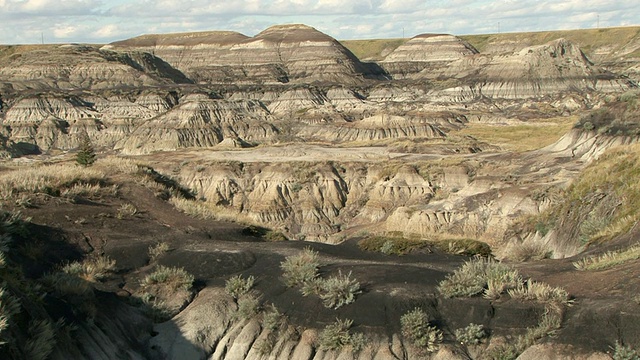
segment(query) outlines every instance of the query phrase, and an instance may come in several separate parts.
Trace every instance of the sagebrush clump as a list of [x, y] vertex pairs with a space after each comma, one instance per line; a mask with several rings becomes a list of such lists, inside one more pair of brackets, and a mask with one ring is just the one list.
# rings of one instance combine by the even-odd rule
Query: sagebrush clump
[[247, 294], [254, 286], [255, 278], [251, 276], [244, 278], [240, 275], [236, 275], [226, 281], [225, 286], [225, 291], [232, 297], [237, 300], [243, 295]]
[[441, 331], [433, 326], [430, 326], [427, 314], [421, 308], [416, 308], [411, 311], [403, 315], [400, 320], [403, 336], [411, 340], [414, 345], [430, 353], [438, 350], [439, 346], [443, 339], [443, 335]]

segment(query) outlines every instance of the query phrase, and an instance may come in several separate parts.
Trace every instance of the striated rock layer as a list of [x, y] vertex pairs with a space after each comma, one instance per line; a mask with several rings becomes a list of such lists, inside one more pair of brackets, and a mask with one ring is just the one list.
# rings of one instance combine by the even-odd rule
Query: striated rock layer
[[352, 53], [331, 37], [305, 25], [282, 25], [271, 27], [251, 38], [238, 33], [228, 32], [211, 32], [168, 35], [149, 35], [113, 43], [105, 47], [106, 49], [125, 50], [133, 49], [152, 53], [162, 58], [198, 82], [221, 83], [231, 82], [274, 83], [325, 81], [352, 83], [369, 72]]

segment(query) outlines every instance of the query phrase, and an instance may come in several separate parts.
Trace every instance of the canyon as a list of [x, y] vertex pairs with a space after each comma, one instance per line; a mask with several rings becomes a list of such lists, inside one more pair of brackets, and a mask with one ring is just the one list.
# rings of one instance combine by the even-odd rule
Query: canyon
[[[355, 243], [376, 236], [427, 241], [470, 240], [486, 244], [495, 258], [515, 265], [521, 272], [559, 286], [575, 287], [576, 306], [567, 310], [558, 342], [554, 337], [525, 348], [518, 359], [553, 358], [553, 353], [580, 359], [604, 359], [613, 344], [638, 344], [638, 327], [616, 318], [616, 313], [637, 311], [637, 304], [626, 300], [638, 285], [636, 264], [613, 271], [611, 284], [598, 283], [596, 296], [565, 282], [575, 277], [588, 282], [587, 275], [568, 270], [577, 258], [635, 244], [637, 214], [621, 212], [628, 197], [605, 185], [583, 196], [590, 202], [563, 209], [577, 183], [620, 147], [634, 149], [640, 138], [637, 107], [640, 31], [638, 27], [559, 32], [465, 36], [422, 34], [410, 39], [339, 41], [306, 25], [279, 25], [251, 37], [231, 31], [146, 35], [102, 45], [70, 44], [0, 46], [0, 152], [5, 172], [71, 161], [85, 137], [89, 139], [99, 157], [134, 163], [165, 188], [145, 187], [114, 169], [102, 175], [125, 190], [119, 198], [91, 199], [55, 207], [47, 197], [29, 199], [40, 205], [21, 209], [39, 226], [57, 227], [67, 217], [87, 215], [64, 236], [88, 253], [97, 249], [117, 260], [120, 277], [99, 290], [109, 312], [79, 326], [84, 330], [76, 356], [111, 358], [110, 351], [123, 346], [118, 358], [258, 359], [263, 358], [331, 359], [492, 358], [485, 354], [535, 325], [545, 307], [518, 303], [514, 300], [446, 299], [437, 295], [436, 284], [470, 257], [460, 249], [420, 251], [399, 257], [363, 252]], [[139, 295], [137, 281], [155, 263], [142, 254], [157, 238], [167, 239], [175, 249], [158, 263], [179, 266], [195, 274], [200, 288], [171, 318], [155, 324], [113, 294]], [[333, 313], [281, 283], [278, 262], [301, 251], [307, 245], [320, 252], [326, 274], [344, 270], [368, 285], [357, 302]], [[239, 305], [223, 291], [222, 279], [236, 273], [255, 276], [264, 299], [284, 309], [291, 323], [268, 352], [259, 345], [272, 334], [255, 317], [240, 321], [233, 316]], [[446, 331], [445, 345], [432, 355], [413, 348], [393, 321], [413, 306], [425, 307]], [[339, 316], [352, 318], [371, 340], [361, 352], [320, 350], [317, 343], [319, 323], [326, 325]], [[118, 232], [117, 220], [88, 205], [94, 201], [109, 210], [122, 204], [123, 197], [140, 208], [139, 225], [125, 224], [126, 231]], [[492, 330], [490, 342], [464, 347], [454, 340], [453, 328], [480, 321]], [[247, 231], [267, 231], [290, 241], [264, 242]], [[25, 202], [6, 190], [2, 206], [10, 210]], [[603, 334], [588, 319], [606, 316], [611, 334]], [[523, 252], [543, 254], [542, 259], [522, 263]], [[169, 198], [188, 200], [191, 207], [179, 206]], [[318, 313], [315, 323], [305, 316], [310, 310]], [[57, 348], [54, 359], [70, 355]], [[579, 340], [580, 329], [593, 334]], [[100, 234], [107, 228], [113, 238]]]

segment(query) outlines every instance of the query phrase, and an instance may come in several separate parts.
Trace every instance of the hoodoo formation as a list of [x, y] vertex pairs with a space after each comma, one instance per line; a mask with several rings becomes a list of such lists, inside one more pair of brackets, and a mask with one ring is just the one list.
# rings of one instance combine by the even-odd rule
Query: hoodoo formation
[[465, 36], [422, 34], [409, 39], [339, 41], [306, 25], [282, 25], [269, 28], [252, 37], [229, 31], [146, 35], [102, 45], [32, 45], [0, 46], [0, 316], [0, 358], [15, 359], [465, 359], [635, 359], [640, 348], [638, 238], [640, 214], [640, 118], [638, 76], [640, 28]]

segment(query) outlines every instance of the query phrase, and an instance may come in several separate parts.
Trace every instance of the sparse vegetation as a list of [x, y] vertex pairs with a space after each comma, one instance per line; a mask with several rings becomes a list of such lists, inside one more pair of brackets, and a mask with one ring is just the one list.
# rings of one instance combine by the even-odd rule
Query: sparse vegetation
[[168, 252], [170, 248], [168, 243], [166, 242], [158, 242], [157, 244], [149, 247], [148, 252], [149, 257], [151, 261], [155, 261], [156, 260], [160, 257]]
[[640, 354], [634, 349], [630, 346], [621, 344], [620, 342], [616, 342], [615, 344], [613, 356], [613, 360], [640, 360]]
[[324, 306], [328, 308], [337, 309], [345, 305], [355, 302], [356, 297], [361, 291], [359, 282], [351, 278], [351, 271], [349, 274], [345, 275], [340, 271], [338, 275], [330, 277], [320, 282], [320, 297], [323, 301]]
[[443, 296], [448, 297], [468, 297], [484, 293], [484, 296], [491, 299], [496, 299], [508, 289], [518, 286], [522, 281], [522, 279], [516, 270], [514, 270], [505, 265], [494, 260], [476, 257], [462, 264], [463, 266], [447, 277], [438, 285], [438, 289]]
[[635, 245], [623, 250], [613, 251], [609, 251], [601, 255], [586, 257], [573, 263], [574, 267], [579, 270], [604, 270], [635, 260], [640, 259], [640, 244]]
[[174, 291], [183, 290], [187, 291], [190, 290], [194, 281], [194, 276], [190, 274], [182, 268], [168, 267], [161, 265], [157, 267], [155, 271], [145, 277], [141, 282], [141, 287], [146, 287], [156, 285], [160, 285]]
[[118, 219], [122, 219], [136, 215], [138, 213], [138, 209], [132, 204], [130, 203], [124, 203], [118, 208], [117, 217]]
[[487, 334], [483, 326], [478, 324], [471, 323], [465, 328], [456, 329], [454, 333], [458, 341], [463, 344], [468, 345], [478, 345], [481, 341]]
[[349, 319], [342, 320], [337, 318], [335, 323], [327, 325], [321, 332], [319, 338], [319, 348], [324, 351], [333, 350], [340, 350], [348, 346], [351, 346], [353, 352], [356, 353], [363, 349], [366, 343], [365, 335], [360, 333], [353, 334], [349, 331], [353, 324], [353, 321]]
[[606, 242], [621, 234], [627, 233], [640, 219], [640, 145], [633, 144], [614, 148], [607, 151], [596, 160], [591, 163], [571, 185], [558, 198], [551, 207], [539, 215], [529, 219], [528, 223], [532, 224], [541, 223], [549, 228], [556, 227], [560, 224], [565, 224], [563, 228], [558, 228], [568, 240], [573, 242], [577, 245], [588, 246], [593, 244]]
[[521, 284], [514, 288], [508, 290], [508, 294], [513, 298], [523, 300], [529, 300], [541, 302], [547, 304], [559, 304], [557, 305], [565, 306], [570, 304], [570, 296], [564, 289], [553, 287], [543, 283], [535, 282], [529, 279], [525, 283]]
[[429, 243], [423, 240], [410, 239], [394, 236], [372, 236], [361, 240], [358, 243], [359, 248], [365, 251], [381, 252], [387, 255], [396, 255], [400, 256], [409, 253], [418, 249], [429, 247]]
[[500, 147], [506, 150], [521, 152], [542, 148], [555, 142], [572, 127], [576, 120], [576, 117], [560, 117], [558, 118], [546, 119], [532, 123], [524, 123], [516, 125], [511, 125], [479, 123], [470, 123], [462, 129], [458, 131], [452, 131], [448, 136], [470, 136], [480, 141]]
[[73, 262], [66, 265], [61, 270], [68, 275], [79, 277], [90, 282], [95, 282], [104, 280], [109, 274], [113, 273], [116, 267], [116, 262], [108, 257], [103, 255], [96, 256], [91, 256], [85, 259], [81, 262]]
[[427, 314], [421, 308], [416, 308], [411, 311], [403, 315], [400, 320], [403, 336], [411, 340], [413, 344], [429, 353], [437, 351], [443, 339], [443, 335], [441, 331], [432, 326], [430, 326]]
[[68, 164], [55, 164], [53, 165], [46, 165], [34, 166], [27, 168], [18, 168], [12, 171], [6, 172], [0, 175], [0, 198], [6, 200], [11, 199], [21, 194], [45, 194], [51, 196], [60, 196], [63, 190], [72, 188], [75, 184], [82, 184], [91, 185], [102, 184], [106, 174], [97, 169], [73, 166]]
[[520, 262], [535, 261], [550, 258], [553, 253], [542, 244], [536, 244], [527, 243], [525, 244], [519, 244], [510, 249], [508, 253], [505, 257], [512, 261]]
[[238, 308], [235, 317], [238, 319], [249, 319], [255, 316], [259, 313], [260, 309], [261, 302], [261, 298], [251, 293], [249, 293], [242, 296], [237, 300]]
[[444, 252], [457, 255], [472, 256], [477, 256], [488, 257], [492, 256], [491, 248], [488, 244], [481, 241], [470, 239], [444, 239], [435, 241], [434, 243], [437, 248]]
[[255, 279], [252, 275], [244, 279], [241, 275], [236, 275], [227, 280], [225, 284], [225, 290], [234, 300], [238, 300], [242, 296], [246, 294], [253, 288]]
[[297, 255], [287, 257], [284, 262], [281, 263], [281, 268], [283, 271], [284, 280], [286, 285], [291, 287], [300, 286], [315, 279], [318, 275], [318, 267], [320, 266], [319, 255], [318, 253], [310, 248], [305, 248], [302, 252]]

